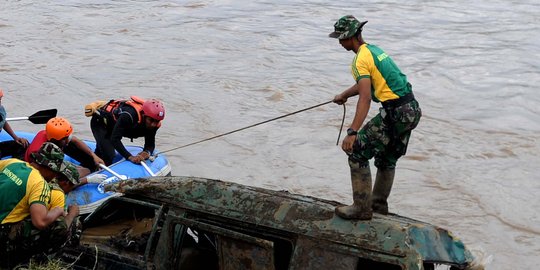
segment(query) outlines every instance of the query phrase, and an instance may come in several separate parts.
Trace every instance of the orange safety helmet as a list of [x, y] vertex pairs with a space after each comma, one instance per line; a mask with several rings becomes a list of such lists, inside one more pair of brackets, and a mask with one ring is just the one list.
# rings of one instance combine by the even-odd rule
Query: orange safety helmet
[[52, 139], [61, 140], [71, 135], [73, 131], [73, 129], [71, 125], [65, 118], [61, 117], [54, 117], [49, 120], [46, 125], [46, 131], [47, 139], [50, 140]]

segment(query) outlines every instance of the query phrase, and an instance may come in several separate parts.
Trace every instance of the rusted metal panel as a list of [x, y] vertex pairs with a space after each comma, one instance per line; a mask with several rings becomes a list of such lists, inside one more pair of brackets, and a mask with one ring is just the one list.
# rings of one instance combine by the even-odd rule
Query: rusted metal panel
[[[167, 219], [164, 223], [161, 229], [161, 234], [160, 234], [158, 244], [155, 249], [153, 258], [153, 262], [157, 270], [158, 269], [175, 269], [174, 264], [177, 262], [173, 259], [176, 255], [177, 250], [175, 247], [175, 241], [176, 231], [182, 229], [175, 225], [177, 224], [171, 223], [171, 219]], [[176, 213], [173, 211], [169, 211], [168, 215], [179, 215], [182, 213]]]
[[350, 270], [356, 269], [356, 266], [358, 262], [358, 257], [352, 255], [336, 253], [333, 249], [328, 249], [328, 246], [323, 243], [311, 240], [305, 237], [301, 237], [297, 240], [295, 249], [289, 270], [314, 269]]
[[274, 270], [273, 243], [267, 240], [254, 238], [250, 241], [241, 241], [243, 240], [220, 235], [218, 237], [218, 251], [220, 255], [220, 270], [249, 270], [253, 269], [268, 270]]
[[233, 220], [246, 226], [255, 226], [263, 228], [271, 228], [316, 239], [324, 239], [329, 242], [365, 251], [397, 258], [408, 258], [408, 263], [402, 263], [405, 269], [421, 269], [422, 260], [427, 260], [458, 265], [466, 265], [472, 261], [473, 257], [460, 240], [451, 236], [448, 231], [427, 223], [395, 215], [384, 216], [376, 214], [371, 221], [354, 221], [342, 219], [334, 215], [334, 207], [339, 203], [317, 198], [292, 194], [285, 191], [275, 191], [215, 180], [191, 177], [156, 177], [149, 179], [126, 180], [106, 188], [129, 195], [142, 196], [175, 207], [215, 217], [216, 219]]

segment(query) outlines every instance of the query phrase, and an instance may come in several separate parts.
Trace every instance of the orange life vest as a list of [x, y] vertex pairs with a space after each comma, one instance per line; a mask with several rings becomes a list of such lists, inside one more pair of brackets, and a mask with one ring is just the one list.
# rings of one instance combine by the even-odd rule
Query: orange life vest
[[138, 115], [138, 123], [139, 125], [142, 121], [142, 110], [143, 104], [145, 100], [137, 96], [132, 96], [131, 95], [130, 100], [111, 100], [101, 107], [100, 110], [104, 112], [110, 113], [112, 116], [114, 121], [118, 120], [117, 119], [116, 113], [119, 108], [124, 104], [128, 105], [134, 108], [136, 111]]

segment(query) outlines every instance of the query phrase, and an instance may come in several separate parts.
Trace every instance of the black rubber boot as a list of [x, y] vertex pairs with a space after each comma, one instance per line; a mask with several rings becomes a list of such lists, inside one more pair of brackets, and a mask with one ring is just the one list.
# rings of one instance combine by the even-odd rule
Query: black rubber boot
[[359, 162], [349, 161], [349, 164], [351, 172], [351, 178], [353, 193], [353, 204], [349, 206], [341, 206], [335, 208], [335, 214], [345, 219], [350, 219], [369, 220], [372, 218], [371, 195], [371, 190], [372, 180], [369, 165], [360, 167]]
[[395, 169], [378, 169], [377, 172], [374, 187], [373, 189], [372, 204], [373, 211], [380, 214], [387, 215], [389, 211], [388, 210], [388, 205], [387, 200], [390, 194], [392, 187], [395, 173]]

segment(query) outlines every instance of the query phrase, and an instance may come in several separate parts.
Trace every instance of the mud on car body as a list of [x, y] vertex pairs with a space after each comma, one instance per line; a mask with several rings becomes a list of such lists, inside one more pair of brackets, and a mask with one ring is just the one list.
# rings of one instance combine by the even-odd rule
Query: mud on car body
[[292, 269], [391, 269], [433, 269], [436, 264], [446, 265], [451, 269], [468, 269], [474, 258], [462, 242], [443, 229], [430, 224], [396, 215], [375, 215], [372, 221], [354, 221], [341, 219], [333, 214], [336, 202], [279, 191], [275, 191], [216, 180], [190, 177], [155, 177], [146, 179], [129, 180], [106, 187], [110, 190], [124, 193], [124, 196], [111, 198], [84, 219], [84, 228], [79, 245], [65, 248], [62, 258], [76, 269]]

